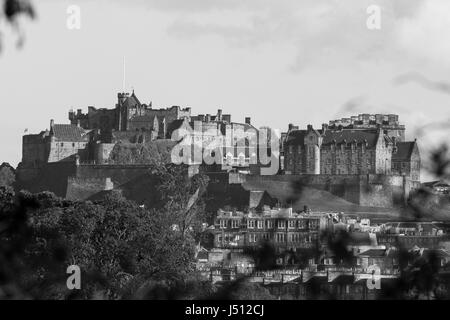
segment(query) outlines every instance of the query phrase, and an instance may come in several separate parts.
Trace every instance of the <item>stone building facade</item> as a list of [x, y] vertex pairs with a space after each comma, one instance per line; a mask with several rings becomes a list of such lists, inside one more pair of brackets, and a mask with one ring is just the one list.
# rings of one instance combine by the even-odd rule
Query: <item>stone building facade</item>
[[397, 143], [393, 150], [392, 159], [392, 170], [393, 174], [403, 175], [409, 177], [414, 181], [420, 181], [420, 171], [421, 161], [419, 149], [416, 141], [411, 142], [401, 142]]
[[360, 175], [362, 174], [404, 175], [415, 181], [420, 181], [420, 157], [417, 142], [404, 142], [404, 126], [398, 124], [398, 118], [393, 115], [373, 115], [373, 119], [368, 115], [359, 122], [358, 117], [348, 118], [351, 120], [338, 122], [330, 121], [331, 125], [324, 124], [320, 130], [314, 129], [312, 125], [308, 125], [306, 131], [290, 125], [283, 141], [283, 149], [284, 173], [289, 174]]
[[[85, 164], [108, 164], [111, 152], [117, 144], [122, 143], [139, 147], [148, 142], [158, 140], [171, 141], [173, 133], [179, 129], [194, 130], [200, 128], [192, 137], [192, 153], [195, 149], [194, 143], [196, 139], [200, 141], [200, 153], [199, 161], [186, 162], [196, 166], [203, 161], [202, 153], [205, 146], [217, 136], [231, 134], [237, 130], [255, 129], [250, 123], [250, 118], [246, 118], [245, 123], [232, 122], [230, 114], [225, 114], [219, 109], [216, 115], [202, 114], [195, 116], [191, 116], [191, 107], [182, 108], [178, 106], [156, 109], [152, 107], [152, 103], [147, 104], [141, 103], [133, 91], [131, 95], [127, 93], [118, 93], [115, 108], [111, 109], [89, 106], [86, 114], [80, 109], [68, 113], [70, 124], [55, 124], [52, 120], [48, 129], [38, 134], [23, 135], [22, 161], [19, 167], [19, 173], [22, 178], [36, 177], [42, 167], [50, 163], [65, 161], [78, 161]], [[221, 161], [222, 166], [228, 156], [230, 160], [229, 166], [248, 166], [250, 154], [249, 147], [242, 150], [237, 146], [224, 145]], [[223, 169], [219, 164], [219, 169]]]
[[291, 249], [310, 248], [316, 246], [320, 233], [332, 227], [332, 218], [328, 215], [324, 213], [299, 213], [293, 212], [292, 208], [280, 208], [278, 209], [268, 209], [260, 213], [230, 212], [219, 210], [215, 221], [214, 242], [215, 248], [241, 248], [256, 247], [260, 245], [265, 241], [271, 242], [273, 245], [281, 250]]

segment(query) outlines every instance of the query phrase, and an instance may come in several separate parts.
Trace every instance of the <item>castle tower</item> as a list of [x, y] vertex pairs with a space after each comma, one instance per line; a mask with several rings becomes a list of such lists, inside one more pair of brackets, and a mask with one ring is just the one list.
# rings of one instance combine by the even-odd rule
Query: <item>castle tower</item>
[[317, 175], [321, 173], [320, 160], [320, 154], [321, 150], [320, 150], [323, 138], [318, 131], [313, 129], [312, 125], [307, 125], [307, 133], [305, 137], [305, 142], [304, 140], [306, 155], [306, 174], [315, 174]]

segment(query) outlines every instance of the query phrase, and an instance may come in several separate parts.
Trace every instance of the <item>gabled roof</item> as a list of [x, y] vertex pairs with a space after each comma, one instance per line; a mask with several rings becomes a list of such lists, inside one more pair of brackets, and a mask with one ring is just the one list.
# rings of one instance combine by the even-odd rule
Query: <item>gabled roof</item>
[[333, 144], [335, 140], [337, 144], [345, 143], [343, 142], [350, 143], [356, 141], [358, 144], [367, 142], [369, 147], [375, 147], [378, 137], [378, 133], [375, 131], [351, 130], [344, 129], [337, 131], [333, 131], [329, 130], [325, 132], [324, 138], [322, 144], [325, 145]]
[[189, 123], [186, 119], [182, 118], [184, 119], [177, 119], [169, 123], [169, 124], [167, 127], [167, 132], [169, 135], [173, 133], [174, 131], [179, 129], [183, 127], [185, 125], [189, 125]]
[[[344, 129], [340, 130], [326, 130], [324, 135], [321, 130], [313, 130], [318, 135], [322, 135], [323, 137], [322, 145], [330, 145], [334, 143], [340, 144], [345, 142], [348, 143], [355, 141], [359, 144], [367, 142], [369, 148], [375, 147], [378, 139], [378, 132], [374, 130], [359, 130]], [[309, 132], [306, 130], [291, 130], [287, 135], [285, 142], [288, 145], [303, 145], [304, 143], [305, 137]]]
[[291, 130], [287, 135], [285, 142], [288, 145], [303, 145], [304, 143], [304, 139], [307, 133], [307, 131], [305, 130]]
[[408, 161], [410, 160], [415, 147], [417, 143], [413, 141], [414, 142], [399, 142], [396, 144], [397, 148], [397, 152], [392, 153], [392, 160], [403, 161]]
[[133, 107], [137, 105], [140, 106], [141, 104], [139, 100], [136, 96], [134, 92], [134, 90], [132, 94], [132, 95], [126, 98], [126, 99], [123, 104], [125, 106], [129, 107]]
[[51, 129], [51, 132], [56, 139], [60, 141], [66, 141], [75, 142], [88, 141], [87, 133], [91, 130], [86, 130], [76, 125], [64, 124], [54, 124]]

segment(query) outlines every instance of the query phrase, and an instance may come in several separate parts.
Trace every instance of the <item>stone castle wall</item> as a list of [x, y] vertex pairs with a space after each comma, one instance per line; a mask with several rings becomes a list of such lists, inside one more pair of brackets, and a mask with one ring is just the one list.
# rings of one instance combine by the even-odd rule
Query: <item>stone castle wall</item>
[[370, 175], [322, 175], [283, 175], [267, 176], [249, 175], [243, 176], [240, 180], [244, 179], [247, 184], [253, 184], [265, 187], [266, 190], [276, 187], [282, 187], [287, 189], [283, 191], [287, 194], [292, 193], [301, 193], [302, 187], [309, 187], [325, 191], [342, 198], [348, 201], [362, 206], [390, 208], [399, 205], [403, 205], [408, 197], [411, 190], [419, 187], [418, 183], [411, 181], [405, 177], [401, 176], [368, 174]]

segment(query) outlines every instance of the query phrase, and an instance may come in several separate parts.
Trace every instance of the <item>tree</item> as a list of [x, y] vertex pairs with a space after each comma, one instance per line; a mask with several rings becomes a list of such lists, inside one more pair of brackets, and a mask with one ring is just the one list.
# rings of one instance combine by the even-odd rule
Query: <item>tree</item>
[[[13, 297], [25, 297], [49, 299], [102, 297], [107, 298], [121, 298], [126, 295], [133, 296], [136, 292], [129, 290], [132, 283], [146, 284], [150, 281], [161, 281], [171, 284], [185, 279], [193, 270], [193, 243], [185, 240], [179, 232], [175, 232], [171, 227], [170, 219], [161, 211], [145, 209], [115, 193], [108, 196], [105, 200], [94, 203], [89, 201], [70, 201], [58, 198], [51, 193], [31, 194], [22, 192], [16, 196], [11, 189], [1, 188], [0, 196], [3, 204], [0, 223], [6, 226], [0, 234], [0, 255], [2, 262], [0, 269], [0, 278], [8, 279], [5, 285], [0, 284], [0, 291], [5, 292], [6, 288], [16, 288], [9, 294]], [[67, 277], [66, 268], [74, 263], [82, 269], [82, 290], [71, 293], [65, 286]]]
[[[0, 20], [5, 19], [7, 23], [13, 28], [18, 35], [17, 45], [20, 47], [24, 41], [24, 36], [20, 29], [20, 25], [18, 21], [18, 17], [23, 15], [27, 16], [32, 19], [34, 19], [36, 15], [33, 5], [31, 4], [29, 0], [4, 0], [0, 1], [0, 5], [2, 5], [0, 9]], [[1, 41], [0, 42], [0, 52], [2, 46]], [[0, 33], [0, 40], [1, 40], [1, 31]]]
[[13, 186], [13, 185], [15, 181], [15, 171], [13, 167], [7, 163], [3, 162], [0, 166], [0, 186]]

